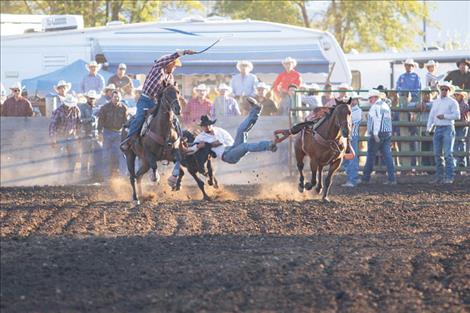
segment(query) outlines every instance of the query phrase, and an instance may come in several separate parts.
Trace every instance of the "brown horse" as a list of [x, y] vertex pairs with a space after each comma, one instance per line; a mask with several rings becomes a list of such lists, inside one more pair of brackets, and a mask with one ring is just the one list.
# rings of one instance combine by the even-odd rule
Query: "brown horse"
[[[341, 137], [349, 138], [351, 126], [351, 99], [347, 102], [336, 100], [336, 106], [332, 108], [313, 128], [307, 127], [303, 127], [296, 137], [294, 143], [295, 154], [298, 168], [300, 175], [298, 188], [301, 193], [304, 189], [311, 190], [314, 186], [317, 193], [321, 193], [323, 188], [323, 193], [322, 197], [323, 201], [329, 202], [328, 195], [333, 176], [340, 166], [347, 148], [342, 142]], [[303, 172], [305, 156], [309, 156], [312, 175], [311, 181], [304, 184], [304, 177]], [[322, 182], [322, 168], [329, 164], [329, 169], [324, 188]]]

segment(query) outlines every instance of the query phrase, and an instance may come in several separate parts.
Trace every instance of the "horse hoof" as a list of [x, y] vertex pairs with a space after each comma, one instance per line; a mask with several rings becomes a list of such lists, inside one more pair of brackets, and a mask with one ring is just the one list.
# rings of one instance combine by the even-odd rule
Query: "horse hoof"
[[322, 197], [322, 201], [325, 203], [331, 203], [331, 201], [328, 197], [324, 197], [323, 199]]
[[298, 189], [299, 192], [302, 193], [304, 192], [304, 186], [299, 184]]
[[203, 199], [205, 201], [211, 201], [212, 199], [208, 196], [204, 196]]
[[213, 186], [214, 184], [215, 183], [211, 180], [209, 180], [208, 183], [209, 186]]
[[140, 206], [141, 204], [140, 200], [133, 200], [134, 205], [136, 206]]
[[313, 184], [309, 182], [305, 184], [305, 189], [307, 190], [311, 190], [313, 188]]

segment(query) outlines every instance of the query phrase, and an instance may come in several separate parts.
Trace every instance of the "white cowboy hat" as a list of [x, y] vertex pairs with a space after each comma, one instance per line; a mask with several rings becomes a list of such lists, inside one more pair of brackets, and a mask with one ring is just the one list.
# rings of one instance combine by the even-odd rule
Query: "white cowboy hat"
[[368, 99], [375, 96], [379, 98], [384, 98], [385, 94], [382, 92], [376, 89], [370, 89], [368, 95], [367, 94], [367, 99]]
[[221, 83], [218, 88], [219, 92], [221, 90], [226, 90], [227, 93], [231, 93], [232, 92], [232, 88], [226, 84], [225, 83]]
[[111, 83], [107, 85], [104, 89], [104, 91], [111, 90], [116, 90], [116, 88], [115, 84]]
[[23, 85], [22, 87], [20, 82], [17, 82], [13, 84], [8, 88], [11, 89], [19, 89], [21, 91], [25, 88]]
[[236, 67], [238, 70], [239, 71], [240, 71], [240, 67], [243, 66], [247, 66], [248, 68], [248, 70], [246, 71], [251, 72], [253, 70], [253, 66], [252, 62], [245, 60], [240, 60], [242, 61], [238, 61]]
[[437, 67], [439, 63], [434, 61], [435, 60], [429, 60], [428, 62], [423, 65], [427, 67], [429, 66], [433, 66]]
[[416, 64], [414, 60], [410, 58], [411, 59], [406, 59], [404, 63], [404, 65], [411, 65], [415, 67], [416, 67]]
[[352, 88], [346, 83], [341, 83], [338, 87], [338, 89], [344, 89], [349, 90]]
[[264, 82], [259, 82], [256, 86], [257, 89], [270, 89], [270, 85], [269, 85]]
[[204, 84], [199, 84], [198, 86], [194, 88], [194, 91], [208, 91], [208, 89], [206, 85]]
[[127, 69], [127, 68], [126, 64], [122, 63], [121, 62], [118, 66], [118, 69], [124, 68], [122, 69]]
[[73, 106], [77, 104], [77, 99], [73, 95], [69, 94], [68, 93], [63, 101], [63, 104], [69, 107]]
[[84, 95], [88, 98], [99, 99], [101, 96], [94, 90], [90, 90]]
[[87, 64], [85, 66], [88, 71], [90, 71], [90, 69], [88, 68], [93, 67], [97, 67], [97, 71], [99, 71], [101, 69], [102, 65], [97, 63], [96, 61], [92, 61]]
[[437, 87], [438, 87], [439, 91], [441, 87], [445, 87], [449, 88], [450, 92], [449, 90], [449, 95], [453, 94], [455, 91], [455, 87], [452, 83], [447, 81], [442, 81], [444, 82], [439, 83]]
[[282, 64], [293, 63], [294, 67], [298, 64], [297, 63], [296, 59], [294, 59], [291, 57], [286, 57], [282, 62]]
[[73, 85], [69, 82], [64, 81], [66, 80], [59, 80], [61, 81], [57, 81], [59, 82], [54, 86], [53, 87], [56, 92], [58, 92], [58, 88], [62, 86], [65, 87], [65, 93], [66, 93], [71, 89], [71, 85]]

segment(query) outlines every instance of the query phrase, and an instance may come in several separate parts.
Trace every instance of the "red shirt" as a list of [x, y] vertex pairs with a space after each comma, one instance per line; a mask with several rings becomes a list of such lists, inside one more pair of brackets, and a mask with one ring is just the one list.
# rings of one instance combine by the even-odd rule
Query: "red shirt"
[[273, 84], [273, 89], [277, 92], [281, 91], [286, 93], [288, 90], [289, 85], [294, 84], [298, 86], [296, 87], [300, 87], [301, 83], [301, 75], [298, 71], [293, 70], [289, 72], [285, 71], [279, 74]]
[[200, 99], [196, 97], [191, 99], [187, 104], [183, 112], [183, 120], [186, 125], [189, 125], [200, 120], [201, 115], [213, 115], [213, 104], [209, 100], [205, 99]]

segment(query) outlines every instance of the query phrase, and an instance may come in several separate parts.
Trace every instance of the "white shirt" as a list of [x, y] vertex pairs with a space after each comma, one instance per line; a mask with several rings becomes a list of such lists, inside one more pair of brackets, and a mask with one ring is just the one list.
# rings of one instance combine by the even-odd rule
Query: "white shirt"
[[[427, 130], [431, 131], [433, 126], [450, 126], [454, 125], [454, 120], [460, 119], [460, 110], [458, 102], [454, 99], [450, 97], [440, 97], [432, 102], [432, 107], [428, 117], [427, 126]], [[442, 114], [444, 115], [444, 119], [438, 119], [436, 116]]]
[[375, 135], [373, 136], [379, 135], [379, 133], [392, 133], [392, 127], [391, 110], [387, 102], [379, 99], [370, 107], [368, 115], [367, 131], [368, 135]]
[[[217, 157], [221, 159], [226, 147], [233, 146], [234, 140], [230, 134], [225, 130], [221, 128], [213, 126], [213, 134], [209, 133], [203, 132], [197, 135], [194, 141], [196, 143], [204, 142], [208, 143], [212, 143], [218, 141], [223, 144], [217, 147], [212, 147], [212, 151], [216, 153]], [[192, 146], [195, 147], [196, 145]]]
[[359, 130], [360, 124], [362, 117], [362, 110], [359, 106], [358, 104], [354, 106], [353, 106], [351, 110], [352, 128], [352, 136], [359, 136]]

